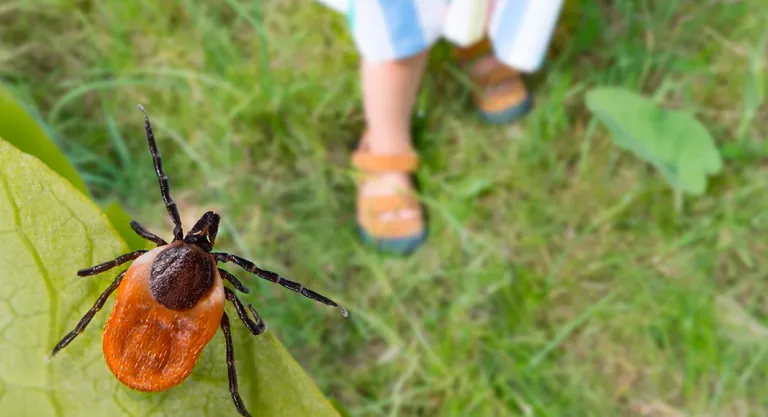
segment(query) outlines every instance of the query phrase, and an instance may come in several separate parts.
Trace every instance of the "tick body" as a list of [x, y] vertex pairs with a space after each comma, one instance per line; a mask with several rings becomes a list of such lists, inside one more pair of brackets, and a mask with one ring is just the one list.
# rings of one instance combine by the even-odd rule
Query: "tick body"
[[115, 302], [103, 332], [102, 346], [107, 365], [120, 382], [135, 390], [147, 392], [163, 391], [182, 383], [192, 372], [202, 351], [220, 327], [225, 337], [230, 393], [237, 411], [244, 416], [250, 416], [239, 395], [229, 318], [225, 311], [225, 301], [231, 302], [238, 316], [253, 335], [260, 335], [267, 328], [252, 305], [245, 308], [233, 290], [223, 285], [226, 280], [235, 290], [246, 293], [250, 291], [234, 275], [218, 267], [218, 263], [230, 262], [261, 278], [280, 285], [321, 303], [339, 308], [346, 318], [347, 312], [332, 300], [303, 286], [257, 266], [252, 262], [235, 255], [213, 251], [220, 218], [215, 212], [206, 212], [184, 237], [178, 209], [170, 196], [168, 180], [164, 172], [148, 117], [145, 112], [145, 130], [163, 200], [174, 224], [173, 239], [170, 244], [132, 220], [131, 225], [138, 235], [157, 244], [155, 249], [135, 251], [99, 265], [78, 271], [79, 276], [95, 275], [132, 261], [127, 270], [119, 274], [75, 327], [53, 349], [52, 356], [69, 344], [82, 332], [115, 290]]
[[[158, 247], [142, 255], [132, 263], [126, 272], [116, 294], [114, 307], [105, 327], [102, 340], [104, 356], [111, 371], [125, 385], [135, 390], [152, 392], [165, 390], [179, 384], [190, 374], [202, 350], [218, 330], [224, 311], [225, 294], [221, 276], [214, 267], [215, 261], [211, 255], [204, 253], [194, 246], [178, 242], [170, 245]], [[195, 268], [197, 284], [183, 278], [187, 269]], [[177, 265], [167, 266], [168, 259], [172, 259]], [[183, 268], [175, 274], [167, 274], [175, 271], [175, 267]], [[199, 252], [200, 258], [189, 254]], [[189, 300], [190, 307], [184, 304], [184, 300]], [[163, 271], [172, 278], [166, 279]]]

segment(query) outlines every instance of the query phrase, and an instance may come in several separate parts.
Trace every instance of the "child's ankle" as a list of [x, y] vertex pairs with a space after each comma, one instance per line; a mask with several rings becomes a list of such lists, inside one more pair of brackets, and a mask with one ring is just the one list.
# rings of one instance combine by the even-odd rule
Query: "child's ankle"
[[379, 131], [368, 129], [365, 136], [364, 140], [370, 152], [379, 155], [402, 155], [416, 152], [411, 145], [411, 138], [409, 133], [399, 133], [388, 131]]

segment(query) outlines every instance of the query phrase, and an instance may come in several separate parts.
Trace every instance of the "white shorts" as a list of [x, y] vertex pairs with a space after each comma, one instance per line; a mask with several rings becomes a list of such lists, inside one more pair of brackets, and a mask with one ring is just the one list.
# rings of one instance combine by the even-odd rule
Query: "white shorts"
[[[317, 0], [346, 15], [354, 39], [363, 59], [373, 63], [406, 58], [428, 49], [442, 37], [442, 24], [451, 0]], [[496, 56], [500, 61], [523, 72], [535, 72], [543, 62], [564, 0], [492, 0], [490, 14], [486, 30]]]

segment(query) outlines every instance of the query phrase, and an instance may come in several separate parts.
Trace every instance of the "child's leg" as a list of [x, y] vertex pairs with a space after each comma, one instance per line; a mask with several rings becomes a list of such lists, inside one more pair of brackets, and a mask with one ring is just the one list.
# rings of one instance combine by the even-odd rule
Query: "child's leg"
[[490, 123], [508, 123], [516, 121], [525, 115], [530, 109], [532, 105], [532, 98], [523, 80], [521, 72], [501, 62], [494, 54], [488, 38], [468, 48], [457, 48], [456, 51], [460, 62], [474, 84], [473, 101], [481, 117]]
[[361, 140], [358, 153], [358, 162], [362, 159], [360, 155], [364, 153], [367, 162], [357, 163], [363, 171], [368, 171], [365, 179], [360, 183], [358, 201], [358, 217], [365, 239], [373, 242], [386, 249], [403, 253], [413, 251], [424, 239], [423, 213], [413, 194], [413, 186], [410, 179], [411, 168], [405, 169], [403, 160], [416, 159], [410, 131], [411, 116], [427, 60], [427, 51], [405, 59], [372, 64], [365, 62], [361, 64], [362, 91], [366, 125], [366, 130]]
[[[410, 125], [411, 116], [427, 59], [427, 53], [423, 52], [411, 58], [377, 64], [367, 64], [363, 62], [361, 66], [363, 102], [366, 122], [365, 145], [372, 154], [386, 156], [395, 156], [413, 153]], [[408, 173], [393, 171], [382, 173], [363, 183], [361, 193], [366, 196], [393, 194], [399, 190], [406, 190], [412, 187]], [[398, 218], [410, 218], [421, 214], [415, 210], [407, 209], [394, 212], [386, 212], [381, 215], [382, 220], [392, 220]]]
[[415, 193], [410, 178], [418, 163], [418, 156], [412, 147], [410, 131], [411, 116], [430, 48], [440, 37], [441, 19], [449, 0], [412, 0], [364, 1], [320, 0], [346, 15], [356, 45], [362, 58], [361, 77], [366, 127], [359, 147], [352, 156], [352, 163], [363, 174], [359, 182], [357, 205], [357, 219], [363, 239], [387, 251], [408, 253], [420, 246], [426, 235], [423, 210]]
[[363, 103], [367, 128], [367, 143], [373, 153], [387, 155], [396, 155], [411, 151], [410, 122], [412, 112], [427, 60], [427, 51], [406, 59], [375, 64], [361, 63]]
[[[522, 78], [522, 73], [534, 73], [542, 64], [563, 0], [495, 0], [493, 4], [488, 31], [490, 37], [472, 47], [458, 49], [459, 58], [466, 66], [472, 80], [478, 88], [474, 95], [474, 100], [481, 116], [491, 123], [507, 123], [517, 120], [526, 114], [532, 106], [532, 98]], [[470, 65], [469, 61], [480, 58]]]

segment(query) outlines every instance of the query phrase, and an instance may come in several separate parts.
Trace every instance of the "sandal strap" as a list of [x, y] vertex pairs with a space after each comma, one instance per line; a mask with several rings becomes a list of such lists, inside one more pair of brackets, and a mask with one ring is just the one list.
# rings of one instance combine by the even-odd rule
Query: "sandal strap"
[[503, 111], [512, 107], [520, 105], [524, 103], [529, 94], [527, 89], [524, 83], [501, 84], [498, 88], [491, 91], [479, 91], [474, 93], [473, 97], [475, 104], [482, 112], [489, 113], [494, 113]]
[[491, 45], [489, 40], [486, 36], [484, 39], [474, 44], [464, 48], [456, 47], [454, 49], [454, 53], [458, 61], [464, 64], [468, 63], [488, 54], [491, 52]]
[[369, 173], [392, 172], [404, 172], [409, 173], [413, 172], [418, 168], [419, 162], [418, 154], [414, 153], [399, 155], [378, 155], [362, 150], [358, 150], [353, 153], [352, 158], [353, 165], [362, 171]]
[[478, 88], [485, 88], [497, 85], [502, 83], [519, 80], [521, 75], [516, 71], [504, 65], [497, 65], [486, 73], [478, 77], [473, 77], [472, 80]]
[[398, 194], [390, 194], [392, 195], [372, 196], [361, 196], [358, 201], [358, 205], [363, 212], [369, 215], [378, 215], [384, 213], [407, 209], [417, 210], [421, 209], [419, 203], [415, 196]]
[[360, 226], [368, 233], [379, 238], [394, 238], [414, 236], [424, 230], [424, 218], [420, 215], [403, 219], [382, 220], [381, 215], [385, 213], [394, 212], [401, 210], [413, 210], [419, 212], [421, 208], [416, 198], [411, 196], [393, 195], [385, 196], [362, 196], [358, 197], [357, 220]]
[[[503, 64], [497, 65], [486, 73], [478, 77], [471, 77], [473, 83], [480, 88], [485, 88], [509, 81], [517, 80], [520, 76], [518, 72], [511, 68]], [[470, 64], [480, 58], [489, 55], [492, 51], [490, 42], [487, 37], [482, 40], [466, 48], [454, 48], [454, 52], [459, 62], [465, 65]]]
[[374, 236], [379, 239], [383, 239], [411, 237], [423, 233], [424, 227], [424, 220], [419, 216], [414, 218], [402, 219], [394, 221], [381, 221], [374, 218], [366, 218], [358, 219], [360, 226], [369, 234]]

